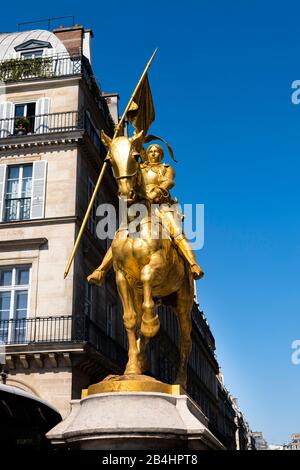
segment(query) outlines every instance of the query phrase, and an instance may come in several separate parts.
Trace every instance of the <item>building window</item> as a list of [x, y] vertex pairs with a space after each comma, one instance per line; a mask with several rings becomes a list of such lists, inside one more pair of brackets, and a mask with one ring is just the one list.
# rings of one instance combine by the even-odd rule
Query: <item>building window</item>
[[21, 220], [30, 219], [30, 213], [32, 189], [32, 164], [28, 165], [9, 166], [8, 169], [5, 197], [5, 215], [4, 217], [5, 221]]
[[84, 312], [86, 316], [88, 316], [91, 320], [92, 314], [92, 285], [90, 284], [86, 281], [85, 284], [85, 288], [84, 307]]
[[28, 313], [28, 296], [30, 280], [30, 266], [21, 266], [19, 267], [8, 267], [0, 269], [0, 344], [19, 343], [24, 343], [26, 339], [26, 321]]
[[101, 144], [100, 137], [99, 139], [100, 132], [96, 127], [92, 121], [90, 116], [90, 112], [86, 111], [85, 116], [85, 129], [91, 140], [99, 152], [100, 152]]
[[106, 332], [108, 336], [114, 339], [115, 335], [115, 320], [116, 312], [115, 305], [109, 304], [108, 304], [106, 308]]
[[46, 160], [36, 161], [31, 164], [13, 165], [0, 165], [0, 222], [4, 221], [8, 222], [18, 220], [35, 219], [44, 217], [45, 203], [46, 176], [47, 161]]
[[24, 134], [29, 133], [33, 133], [35, 130], [35, 123], [36, 105], [36, 102], [15, 104], [15, 128], [14, 133], [19, 134], [21, 129]]
[[39, 58], [43, 56], [44, 49], [38, 49], [40, 50], [35, 50], [23, 52], [21, 52], [21, 58], [28, 59], [32, 59]]
[[[96, 219], [97, 201], [97, 197], [95, 200], [88, 219], [87, 226], [87, 227], [91, 234], [95, 237], [96, 235]], [[88, 205], [91, 199], [95, 188], [94, 184], [90, 178], [88, 178]]]

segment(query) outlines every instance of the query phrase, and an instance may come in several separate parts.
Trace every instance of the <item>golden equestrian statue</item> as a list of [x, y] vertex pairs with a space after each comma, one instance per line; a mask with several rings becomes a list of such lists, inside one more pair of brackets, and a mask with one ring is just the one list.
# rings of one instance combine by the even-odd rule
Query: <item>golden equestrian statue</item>
[[[145, 188], [147, 198], [151, 204], [159, 204], [159, 208], [156, 212], [157, 216], [163, 225], [167, 230], [171, 238], [189, 264], [194, 279], [200, 279], [204, 274], [200, 266], [198, 265], [193, 252], [181, 226], [181, 221], [183, 216], [179, 213], [174, 214], [174, 203], [178, 202], [172, 199], [169, 190], [174, 187], [174, 183], [175, 173], [171, 165], [161, 163], [164, 153], [163, 148], [157, 144], [153, 144], [148, 147], [146, 154], [147, 160], [143, 162], [140, 166]], [[88, 277], [88, 282], [100, 285], [104, 282], [104, 278], [109, 269], [113, 266], [113, 259], [112, 248], [110, 247], [100, 266]], [[107, 144], [107, 137], [104, 133], [102, 139], [104, 144]], [[126, 196], [124, 199], [119, 190], [119, 194], [123, 200], [127, 201]], [[125, 177], [121, 183], [126, 183]], [[135, 200], [133, 202], [140, 202]]]
[[[188, 358], [191, 350], [191, 314], [194, 298], [194, 280], [203, 277], [203, 271], [197, 263], [195, 257], [181, 226], [182, 216], [178, 210], [174, 212], [170, 190], [174, 185], [175, 174], [172, 166], [162, 163], [163, 148], [156, 144], [150, 144], [145, 155], [143, 144], [148, 140], [144, 137], [150, 124], [154, 119], [154, 111], [149, 113], [149, 103], [151, 108], [152, 99], [146, 73], [151, 63], [150, 60], [123, 115], [129, 116], [130, 109], [141, 113], [131, 121], [135, 128], [135, 134], [131, 138], [119, 135], [121, 119], [113, 137], [109, 137], [102, 131], [101, 138], [108, 151], [104, 165], [110, 163], [118, 188], [118, 195], [127, 206], [126, 215], [115, 235], [111, 245], [100, 266], [87, 279], [92, 284], [101, 285], [108, 270], [113, 267], [116, 274], [116, 281], [123, 308], [123, 319], [128, 338], [128, 359], [124, 376], [139, 376], [147, 369], [145, 349], [147, 342], [159, 332], [160, 324], [155, 301], [168, 298], [168, 305], [172, 306], [177, 315], [180, 333], [180, 362], [175, 383], [186, 387]], [[143, 215], [134, 234], [128, 229], [133, 218], [130, 208], [138, 202], [141, 206]], [[83, 228], [82, 227], [65, 273], [66, 276], [78, 245]], [[148, 110], [141, 104], [146, 95], [148, 106]], [[158, 236], [153, 236], [153, 219], [155, 223]], [[92, 197], [83, 225], [84, 225], [93, 202]], [[144, 163], [139, 163], [137, 155], [143, 155]], [[98, 179], [94, 196], [100, 183]], [[164, 235], [167, 227], [169, 236]], [[103, 176], [103, 168], [99, 180]]]

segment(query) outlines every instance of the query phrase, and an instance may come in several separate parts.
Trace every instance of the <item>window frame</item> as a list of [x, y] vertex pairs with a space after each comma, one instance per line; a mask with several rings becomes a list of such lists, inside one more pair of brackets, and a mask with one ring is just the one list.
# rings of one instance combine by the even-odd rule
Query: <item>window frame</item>
[[[13, 105], [14, 129], [17, 125], [15, 124], [17, 119], [22, 117], [28, 119], [29, 121], [29, 128], [27, 132], [25, 133], [30, 134], [35, 134], [36, 115], [37, 105], [37, 100], [34, 101], [30, 100], [26, 101], [25, 99], [25, 101], [12, 103], [14, 104]], [[23, 116], [16, 116], [16, 107], [18, 106], [24, 106], [24, 111]], [[34, 114], [32, 115], [28, 115], [28, 105], [34, 105]], [[15, 129], [14, 130], [15, 133]]]
[[[14, 319], [17, 322], [16, 315], [16, 293], [18, 292], [27, 291], [27, 296], [26, 321], [29, 317], [29, 311], [31, 291], [32, 264], [20, 264], [20, 265], [0, 266], [0, 271], [11, 270], [12, 274], [11, 285], [7, 286], [0, 286], [0, 293], [4, 292], [10, 292], [10, 302], [8, 324], [7, 344], [13, 344], [12, 338], [14, 337], [17, 323], [13, 323]], [[28, 284], [16, 284], [17, 271], [26, 268], [28, 269]], [[23, 343], [17, 343], [20, 344], [26, 344], [26, 328], [24, 334], [24, 339]], [[0, 320], [1, 322], [6, 320]], [[1, 339], [1, 333], [0, 335], [0, 341]]]
[[[33, 194], [33, 163], [25, 163], [23, 164], [11, 165], [7, 165], [5, 178], [5, 183], [3, 201], [4, 202], [3, 209], [3, 222], [9, 222], [27, 220], [31, 220], [31, 205]], [[19, 218], [21, 203], [18, 204], [17, 213], [17, 218], [13, 219], [6, 218], [6, 211], [7, 207], [6, 202], [10, 198], [7, 198], [7, 191], [8, 187], [9, 175], [10, 168], [15, 167], [19, 167], [18, 188], [18, 193], [17, 191], [18, 197], [10, 199], [15, 199], [20, 201], [21, 199], [25, 199], [25, 197], [22, 197], [23, 177], [23, 170], [25, 166], [31, 166], [32, 170], [31, 177], [31, 183], [32, 181], [30, 195], [27, 199], [30, 199], [29, 210], [29, 218]]]
[[[31, 59], [40, 58], [44, 57], [44, 53], [45, 47], [40, 47], [42, 48], [38, 48], [30, 50], [26, 50], [26, 49], [17, 51], [20, 53], [20, 58], [25, 60], [27, 59]], [[41, 53], [41, 55], [35, 56], [36, 53]], [[29, 54], [30, 54], [34, 55], [30, 57]], [[24, 55], [25, 53], [26, 55], [26, 56]]]
[[[28, 116], [27, 111], [27, 106], [30, 104], [34, 104], [36, 109], [37, 103], [37, 101], [28, 100], [28, 101], [17, 102], [13, 103], [14, 105], [14, 118], [16, 119], [18, 117], [25, 117], [27, 118], [32, 116]], [[22, 116], [16, 116], [16, 107], [19, 106], [24, 106], [26, 109], [26, 113]]]

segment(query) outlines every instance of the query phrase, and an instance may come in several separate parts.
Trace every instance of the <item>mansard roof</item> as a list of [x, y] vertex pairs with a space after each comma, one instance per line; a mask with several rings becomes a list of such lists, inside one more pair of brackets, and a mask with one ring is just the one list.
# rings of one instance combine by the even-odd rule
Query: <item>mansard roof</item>
[[52, 47], [54, 53], [68, 53], [64, 45], [60, 39], [53, 33], [49, 31], [43, 30], [30, 30], [32, 31], [27, 31], [12, 33], [0, 33], [0, 61], [2, 60], [14, 58], [19, 47], [20, 46], [28, 45], [33, 44], [33, 40], [34, 41], [50, 44], [50, 46], [43, 46], [46, 47]]

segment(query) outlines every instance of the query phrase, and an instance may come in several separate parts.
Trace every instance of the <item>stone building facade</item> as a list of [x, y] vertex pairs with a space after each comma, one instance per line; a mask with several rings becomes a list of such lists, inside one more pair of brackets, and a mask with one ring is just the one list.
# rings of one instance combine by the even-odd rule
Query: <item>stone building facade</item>
[[[101, 261], [109, 245], [109, 240], [99, 240], [96, 235], [97, 207], [101, 202], [108, 202], [117, 207], [116, 185], [109, 168], [106, 173], [81, 243], [68, 276], [64, 281], [64, 271], [105, 157], [105, 150], [99, 138], [100, 129], [112, 136], [118, 116], [118, 94], [103, 93], [93, 74], [91, 60], [92, 31], [79, 26], [49, 31], [42, 30], [0, 34], [0, 343], [5, 349], [8, 374], [7, 383], [46, 400], [59, 410], [63, 417], [68, 414], [70, 398], [79, 398], [82, 389], [112, 373], [122, 373], [127, 357], [127, 341], [122, 322], [121, 306], [112, 272], [108, 274], [106, 284], [100, 288], [88, 285], [85, 278]], [[199, 405], [208, 418], [210, 428], [227, 448], [235, 448], [237, 424], [234, 407], [218, 378], [219, 367], [215, 357], [215, 344], [213, 336], [203, 314], [195, 302], [193, 312], [193, 347], [188, 369], [188, 393]], [[149, 351], [150, 374], [168, 382], [174, 382], [178, 360], [178, 330], [175, 316], [164, 307], [160, 307], [161, 331], [153, 341]]]
[[299, 433], [295, 433], [291, 435], [291, 439], [289, 443], [284, 445], [283, 448], [283, 450], [300, 450], [300, 435]]
[[[91, 375], [110, 370], [106, 365], [101, 372], [101, 360], [86, 352], [93, 340], [98, 345], [103, 330], [105, 348], [117, 357], [118, 345], [105, 336], [106, 315], [114, 315], [114, 309], [118, 308], [117, 292], [113, 282], [98, 290], [89, 288], [85, 279], [106, 250], [106, 243], [96, 239], [95, 229], [96, 215], [93, 209], [86, 233], [68, 277], [64, 280], [64, 270], [106, 153], [99, 139], [99, 130], [103, 129], [110, 135], [113, 131], [114, 123], [93, 74], [89, 60], [91, 32], [80, 27], [49, 31], [33, 31], [0, 35], [0, 77], [2, 81], [2, 92], [0, 96], [0, 204], [1, 226], [0, 234], [1, 302], [1, 341], [6, 344], [6, 361], [10, 371], [8, 383], [32, 392], [54, 404], [65, 416], [70, 398], [80, 396], [81, 388], [89, 383]], [[115, 183], [108, 170], [97, 200], [116, 203]], [[98, 316], [97, 307], [102, 311]], [[112, 336], [118, 335], [117, 329]]]
[[264, 437], [262, 432], [252, 432], [252, 438], [254, 439], [255, 443], [255, 449], [258, 450], [268, 450], [268, 444]]

